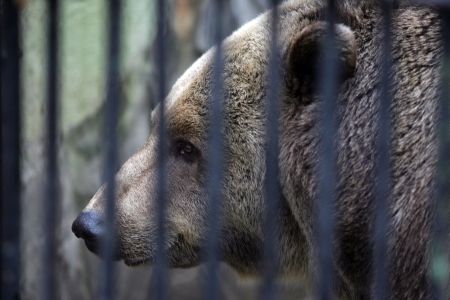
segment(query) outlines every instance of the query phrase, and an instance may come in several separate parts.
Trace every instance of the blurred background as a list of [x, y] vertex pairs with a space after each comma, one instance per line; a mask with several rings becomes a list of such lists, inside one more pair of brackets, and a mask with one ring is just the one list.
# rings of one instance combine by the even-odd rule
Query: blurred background
[[[60, 121], [59, 156], [61, 180], [61, 211], [58, 217], [57, 256], [58, 299], [96, 299], [99, 261], [71, 232], [71, 223], [79, 212], [90, 199], [102, 182], [102, 134], [107, 41], [106, 36], [107, 0], [61, 0], [60, 25]], [[44, 168], [46, 60], [46, 1], [42, 0], [22, 1], [21, 23], [22, 29], [22, 112], [23, 116], [22, 207], [21, 245], [22, 249], [22, 299], [36, 299], [41, 293], [43, 268], [40, 262], [43, 239], [44, 193], [43, 189], [45, 176]], [[154, 68], [154, 45], [156, 29], [155, 0], [150, 0], [123, 1], [121, 77], [122, 92], [119, 128], [119, 154], [121, 163], [134, 153], [145, 141], [149, 131], [149, 117], [155, 98], [157, 81]], [[166, 38], [169, 87], [190, 64], [213, 44], [212, 35], [214, 24], [211, 1], [201, 0], [167, 0], [167, 25]], [[118, 299], [150, 299], [151, 266], [129, 268], [122, 263], [117, 263], [117, 285], [115, 291]], [[203, 299], [204, 277], [203, 266], [187, 270], [170, 270], [170, 299]], [[226, 0], [224, 14], [225, 36], [241, 25], [267, 9], [269, 0]], [[257, 299], [259, 294], [259, 284], [257, 280], [240, 278], [224, 264], [220, 269], [221, 299]], [[294, 283], [282, 283], [280, 295], [284, 299], [302, 299], [302, 287]]]

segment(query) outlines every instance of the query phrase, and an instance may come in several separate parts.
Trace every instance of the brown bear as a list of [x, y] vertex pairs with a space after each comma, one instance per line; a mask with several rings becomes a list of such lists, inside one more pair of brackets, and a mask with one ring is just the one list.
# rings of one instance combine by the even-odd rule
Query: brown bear
[[[392, 131], [391, 154], [392, 198], [389, 203], [389, 277], [392, 299], [427, 299], [431, 297], [427, 257], [432, 219], [431, 198], [437, 159], [437, 136], [435, 128], [439, 94], [441, 48], [440, 19], [433, 9], [408, 5], [397, 7], [393, 13]], [[377, 114], [379, 110], [382, 48], [381, 11], [369, 2], [352, 8], [352, 1], [343, 1], [339, 6], [339, 21], [336, 27], [337, 48], [343, 77], [340, 83], [337, 107], [339, 114], [336, 140], [338, 181], [335, 201], [336, 219], [336, 262], [337, 276], [336, 295], [343, 299], [369, 298], [373, 290], [372, 277], [373, 220], [377, 124]], [[318, 127], [321, 101], [313, 87], [318, 80], [314, 75], [320, 59], [320, 44], [326, 31], [323, 1], [297, 0], [284, 3], [279, 8], [279, 37], [281, 84], [279, 93], [280, 123], [279, 183], [282, 194], [280, 208], [274, 214], [279, 225], [278, 243], [280, 259], [279, 277], [297, 277], [308, 282], [315, 277], [314, 208], [318, 198], [317, 150], [320, 139]], [[223, 223], [220, 244], [222, 259], [243, 274], [256, 274], [260, 271], [262, 246], [265, 238], [263, 229], [264, 203], [266, 101], [271, 25], [269, 12], [246, 24], [223, 42], [225, 103], [223, 132], [225, 158], [223, 190]], [[200, 263], [202, 247], [205, 241], [208, 199], [206, 193], [208, 112], [212, 89], [214, 52], [213, 48], [197, 60], [174, 85], [166, 97], [167, 143], [167, 256], [171, 267], [189, 267]], [[158, 106], [151, 116], [153, 131], [144, 146], [122, 166], [116, 177], [117, 185], [116, 215], [120, 256], [128, 266], [152, 262], [155, 252], [158, 129]], [[72, 226], [74, 233], [85, 240], [90, 250], [97, 250], [95, 244], [102, 232], [101, 228], [105, 202], [105, 187], [101, 187]]]

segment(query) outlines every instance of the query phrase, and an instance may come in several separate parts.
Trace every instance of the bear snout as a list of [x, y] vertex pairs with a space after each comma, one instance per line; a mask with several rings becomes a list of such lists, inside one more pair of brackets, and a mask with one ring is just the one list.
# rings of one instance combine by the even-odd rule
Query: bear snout
[[75, 220], [72, 225], [72, 230], [76, 237], [84, 240], [86, 245], [89, 250], [97, 254], [98, 254], [99, 244], [101, 243], [102, 237], [104, 233], [104, 224], [103, 217], [99, 213], [91, 211], [87, 211], [85, 212], [81, 212], [79, 216]]

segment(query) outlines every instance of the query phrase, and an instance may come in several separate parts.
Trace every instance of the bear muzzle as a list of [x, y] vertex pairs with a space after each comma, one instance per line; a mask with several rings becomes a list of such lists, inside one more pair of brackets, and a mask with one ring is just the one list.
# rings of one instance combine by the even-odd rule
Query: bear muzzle
[[[102, 215], [96, 212], [92, 211], [82, 211], [79, 215], [75, 220], [72, 225], [72, 231], [77, 238], [82, 238], [85, 242], [87, 248], [92, 252], [100, 256], [101, 254], [101, 246], [105, 233], [105, 223]], [[118, 245], [114, 245], [113, 260], [119, 260], [120, 258], [119, 248]]]

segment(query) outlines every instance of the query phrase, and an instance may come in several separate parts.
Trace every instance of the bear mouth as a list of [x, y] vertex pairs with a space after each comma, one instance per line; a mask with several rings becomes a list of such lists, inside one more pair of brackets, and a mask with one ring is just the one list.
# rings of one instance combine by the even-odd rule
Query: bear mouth
[[152, 259], [148, 258], [124, 258], [124, 263], [128, 266], [133, 267], [142, 265], [152, 263]]
[[[190, 268], [195, 266], [199, 264], [200, 260], [196, 259], [186, 260], [182, 260], [175, 258], [171, 256], [169, 251], [167, 259], [167, 267], [174, 268]], [[124, 263], [129, 267], [133, 267], [145, 265], [151, 265], [155, 263], [155, 259], [152, 257], [150, 258], [123, 258]]]
[[[182, 234], [177, 234], [176, 238], [174, 239], [168, 244], [164, 254], [167, 265], [167, 267], [174, 268], [189, 268], [193, 267], [197, 265], [201, 262], [200, 255], [200, 247], [193, 246], [187, 243]], [[126, 265], [131, 267], [149, 264], [154, 264], [157, 258], [151, 250], [149, 255], [141, 253], [141, 255], [134, 253], [134, 255], [126, 255], [126, 254], [121, 257]]]
[[[89, 251], [90, 251], [99, 257], [103, 259], [104, 255], [100, 249], [99, 243], [97, 241], [85, 240], [84, 239], [85, 244]], [[120, 247], [113, 247], [112, 260], [114, 261], [118, 261], [122, 259], [121, 252], [119, 248]]]

